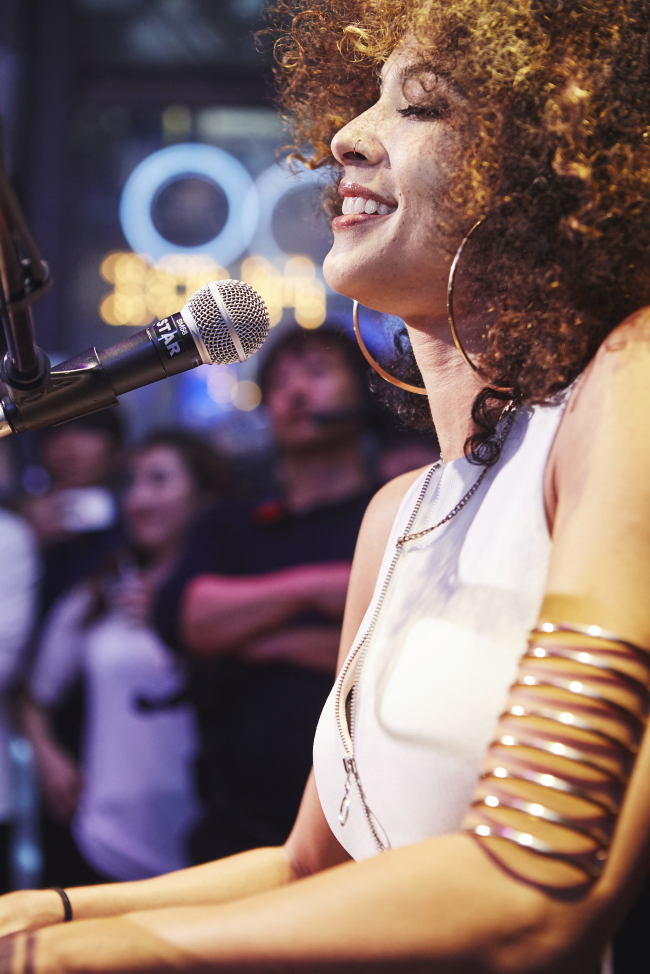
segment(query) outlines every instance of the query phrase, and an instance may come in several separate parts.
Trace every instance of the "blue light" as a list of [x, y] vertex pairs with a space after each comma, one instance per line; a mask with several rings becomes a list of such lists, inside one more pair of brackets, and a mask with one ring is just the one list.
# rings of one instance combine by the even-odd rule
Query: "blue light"
[[[145, 158], [131, 173], [123, 189], [120, 204], [120, 221], [125, 238], [134, 251], [152, 258], [154, 263], [170, 253], [209, 255], [218, 265], [227, 266], [237, 260], [247, 248], [255, 233], [259, 216], [259, 201], [256, 188], [247, 170], [234, 156], [214, 146], [197, 143], [185, 143], [167, 147]], [[174, 244], [164, 238], [154, 226], [151, 215], [152, 204], [158, 191], [172, 180], [191, 175], [201, 175], [209, 178], [220, 186], [228, 200], [228, 215], [225, 225], [211, 241], [197, 246], [185, 247]]]
[[257, 177], [250, 199], [245, 202], [252, 209], [256, 199], [258, 208], [257, 228], [249, 247], [250, 253], [261, 254], [271, 261], [286, 255], [278, 243], [273, 232], [272, 225], [275, 208], [286, 194], [306, 187], [315, 186], [322, 187], [324, 175], [321, 170], [305, 170], [292, 172], [275, 164], [266, 169]]

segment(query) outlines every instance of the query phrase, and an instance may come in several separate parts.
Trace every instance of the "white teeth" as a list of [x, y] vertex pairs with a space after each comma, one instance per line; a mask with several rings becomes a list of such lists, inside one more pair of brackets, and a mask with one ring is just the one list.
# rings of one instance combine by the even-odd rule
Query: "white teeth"
[[376, 213], [383, 216], [393, 212], [396, 208], [383, 203], [379, 204], [374, 200], [363, 197], [344, 197], [342, 205], [342, 214], [344, 215], [365, 213], [371, 215]]

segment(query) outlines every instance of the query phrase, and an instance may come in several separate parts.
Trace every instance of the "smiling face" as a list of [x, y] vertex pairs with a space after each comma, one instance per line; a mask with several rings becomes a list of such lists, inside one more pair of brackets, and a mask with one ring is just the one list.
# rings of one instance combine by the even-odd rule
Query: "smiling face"
[[418, 64], [415, 46], [404, 44], [389, 58], [383, 70], [381, 93], [377, 103], [338, 132], [332, 143], [333, 154], [346, 170], [338, 191], [343, 198], [343, 214], [333, 219], [334, 243], [324, 265], [325, 278], [332, 288], [376, 310], [400, 316], [408, 322], [445, 316], [446, 286], [450, 263], [449, 250], [459, 243], [443, 239], [438, 227], [449, 182], [448, 175], [460, 137], [457, 122], [461, 115], [464, 101], [449, 85]]
[[131, 483], [124, 498], [124, 510], [132, 539], [138, 546], [154, 555], [174, 548], [182, 538], [192, 517], [196, 514], [199, 497], [196, 486], [179, 452], [170, 446], [161, 445], [152, 447], [134, 455], [130, 465]]

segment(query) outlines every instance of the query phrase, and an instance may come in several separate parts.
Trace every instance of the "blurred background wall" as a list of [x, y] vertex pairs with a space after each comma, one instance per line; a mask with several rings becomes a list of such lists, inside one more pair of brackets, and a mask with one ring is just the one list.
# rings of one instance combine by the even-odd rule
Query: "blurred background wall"
[[[349, 318], [349, 302], [333, 294], [323, 283], [321, 265], [331, 234], [325, 216], [317, 216], [319, 174], [291, 175], [276, 165], [276, 153], [287, 137], [267, 99], [270, 57], [255, 50], [253, 34], [261, 25], [261, 0], [3, 0], [0, 10], [0, 110], [4, 123], [6, 161], [38, 244], [53, 270], [56, 287], [34, 308], [38, 340], [55, 362], [92, 345], [103, 348], [183, 305], [185, 296], [209, 279], [231, 276], [249, 280], [266, 298], [275, 328], [295, 320], [305, 328], [318, 328], [327, 314]], [[132, 436], [169, 421], [211, 431], [227, 451], [259, 451], [267, 436], [252, 361], [244, 366], [204, 369], [135, 392], [122, 401]]]

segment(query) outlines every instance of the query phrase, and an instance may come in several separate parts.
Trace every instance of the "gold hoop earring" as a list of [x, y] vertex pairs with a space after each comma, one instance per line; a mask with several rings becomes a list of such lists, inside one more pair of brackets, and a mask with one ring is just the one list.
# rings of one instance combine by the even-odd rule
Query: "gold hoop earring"
[[418, 387], [407, 383], [391, 375], [384, 369], [379, 364], [372, 356], [365, 345], [360, 332], [358, 317], [359, 302], [355, 300], [353, 303], [353, 322], [355, 335], [360, 349], [362, 353], [371, 366], [383, 379], [407, 392], [422, 395], [427, 395], [427, 390], [423, 387]]
[[454, 343], [458, 351], [465, 362], [472, 370], [478, 374], [482, 374], [476, 364], [470, 359], [461, 342], [456, 327], [453, 311], [453, 289], [457, 267], [465, 247], [472, 236], [477, 229], [484, 221], [486, 217], [481, 217], [472, 227], [462, 241], [454, 257], [449, 273], [447, 291], [447, 307], [448, 319]]
[[447, 290], [447, 305], [448, 319], [453, 340], [458, 351], [465, 362], [475, 373], [485, 379], [495, 388], [506, 390], [513, 387], [497, 387], [470, 358], [462, 344], [456, 326], [453, 310], [453, 290], [457, 268], [461, 257], [468, 242], [474, 233], [487, 217], [483, 216], [473, 225], [461, 243], [453, 259], [449, 274]]

